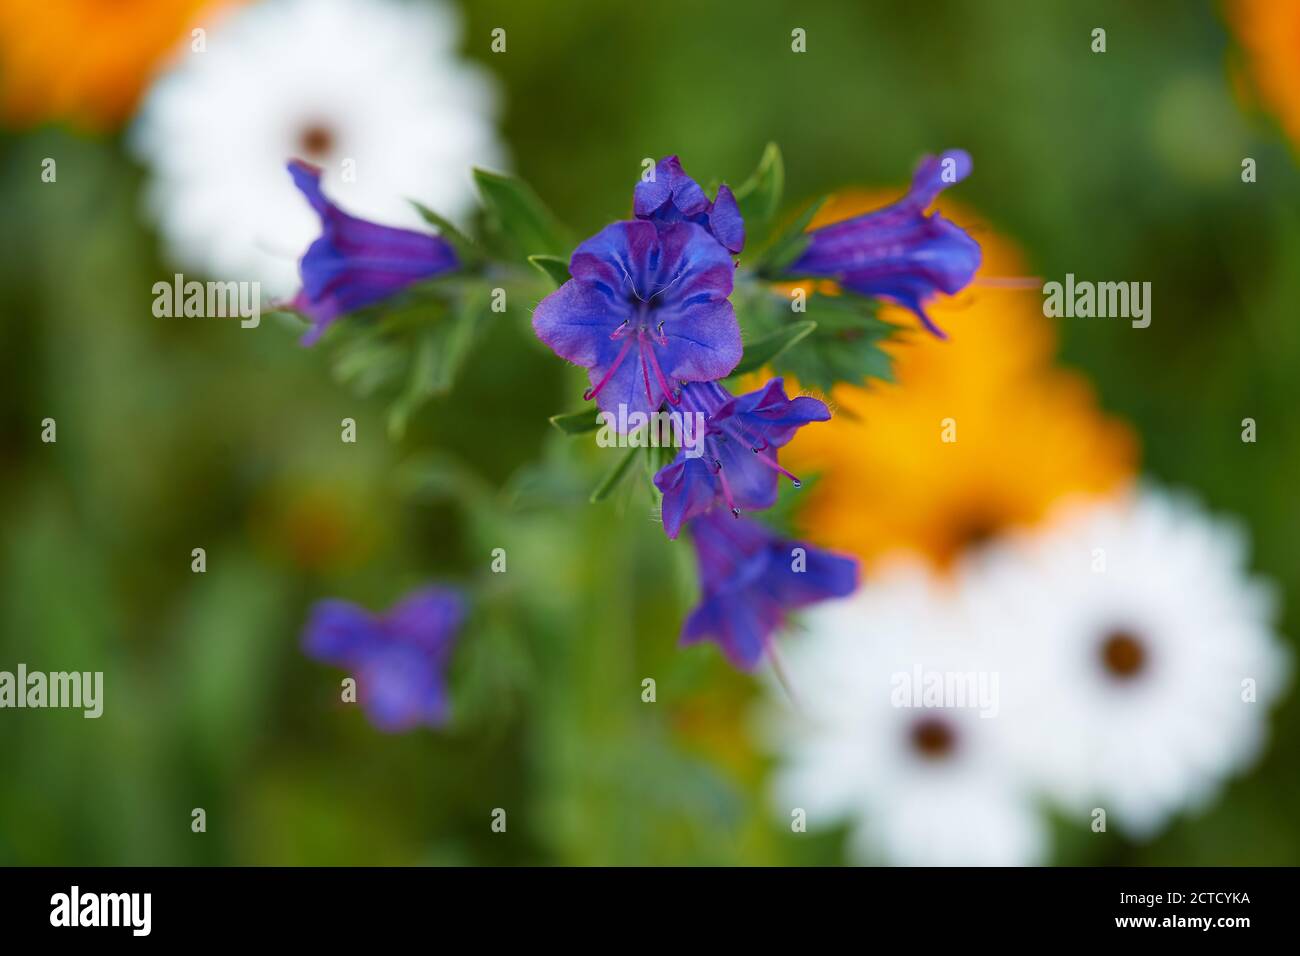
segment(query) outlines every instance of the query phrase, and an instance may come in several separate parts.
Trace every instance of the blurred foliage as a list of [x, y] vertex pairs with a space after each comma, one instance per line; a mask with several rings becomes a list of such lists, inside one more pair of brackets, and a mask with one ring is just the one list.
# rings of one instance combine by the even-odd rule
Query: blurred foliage
[[[153, 318], [150, 285], [171, 272], [139, 218], [140, 177], [115, 138], [82, 138], [51, 128], [0, 137], [0, 382], [0, 521], [0, 666], [107, 671], [103, 718], [63, 710], [0, 714], [0, 862], [110, 864], [833, 863], [841, 860], [837, 834], [794, 835], [765, 802], [762, 759], [747, 740], [754, 679], [731, 671], [711, 646], [679, 650], [675, 636], [695, 595], [689, 547], [664, 540], [643, 482], [627, 481], [598, 506], [586, 499], [615, 454], [551, 428], [547, 417], [578, 408], [584, 382], [531, 336], [528, 301], [476, 323], [452, 394], [420, 394], [390, 442], [389, 396], [359, 397], [333, 379], [331, 350], [297, 348], [294, 323], [269, 317], [254, 334], [226, 321]], [[1063, 357], [1095, 380], [1105, 406], [1140, 429], [1147, 471], [1243, 518], [1252, 533], [1256, 568], [1300, 595], [1297, 382], [1300, 359], [1300, 173], [1271, 123], [1238, 112], [1224, 69], [1228, 38], [1210, 3], [884, 2], [665, 0], [653, 8], [586, 0], [555, 6], [483, 0], [468, 5], [466, 50], [501, 78], [516, 170], [579, 237], [626, 213], [642, 159], [677, 152], [694, 176], [743, 184], [768, 141], [782, 144], [785, 216], [840, 185], [900, 185], [921, 153], [962, 145], [976, 161], [958, 196], [1027, 248], [1037, 274], [1150, 280], [1156, 302], [1152, 327], [1137, 333], [1122, 322], [1065, 321]], [[298, 653], [298, 631], [310, 600], [334, 594], [377, 607], [430, 577], [473, 588], [476, 609], [451, 670], [455, 719], [447, 732], [383, 736], [337, 702], [338, 676]], [[1270, 750], [1258, 771], [1145, 847], [1058, 826], [1059, 863], [1297, 863], [1300, 717], [1293, 698], [1274, 719]], [[59, 156], [58, 186], [39, 183], [42, 157]], [[489, 32], [507, 27], [510, 52], [491, 55]], [[1240, 158], [1258, 159], [1259, 183], [1241, 184]], [[1107, 27], [1108, 53], [1089, 52], [1089, 31]], [[58, 444], [40, 443], [40, 421], [58, 420]], [[1240, 442], [1240, 420], [1258, 420], [1258, 444]], [[192, 807], [207, 809], [208, 833], [190, 833]], [[357, 419], [358, 443], [338, 441], [343, 417]], [[207, 549], [208, 573], [190, 573], [193, 547]], [[494, 807], [508, 810], [508, 834], [490, 832]], [[793, 27], [807, 30], [808, 53], [790, 52]], [[489, 572], [493, 548], [506, 549], [508, 573]], [[641, 702], [644, 678], [657, 680], [657, 702]], [[1296, 631], [1295, 600], [1288, 600], [1284, 630]], [[744, 200], [761, 209], [759, 185]]]

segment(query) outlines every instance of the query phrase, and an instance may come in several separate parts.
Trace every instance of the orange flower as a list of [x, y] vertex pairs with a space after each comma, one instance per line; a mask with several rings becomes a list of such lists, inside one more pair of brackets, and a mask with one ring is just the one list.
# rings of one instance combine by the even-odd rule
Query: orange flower
[[[910, 550], [944, 567], [966, 546], [1008, 527], [1038, 522], [1058, 499], [1068, 495], [1107, 493], [1129, 481], [1136, 467], [1137, 445], [1127, 426], [1101, 416], [1086, 380], [1050, 365], [1056, 345], [1053, 325], [1043, 316], [1038, 292], [995, 287], [987, 278], [1023, 275], [1021, 259], [1010, 244], [976, 227], [985, 257], [975, 285], [957, 297], [934, 300], [931, 314], [950, 336], [946, 343], [915, 329], [904, 310], [886, 306], [881, 314], [908, 329], [889, 349], [895, 360], [895, 382], [837, 386], [831, 397], [836, 409], [831, 422], [802, 430], [783, 455], [793, 470], [821, 474], [801, 512], [802, 530], [816, 542], [858, 554], [868, 566], [887, 553]], [[857, 195], [835, 202], [818, 225], [880, 206], [881, 197]], [[971, 216], [950, 207], [944, 213], [960, 224], [970, 224]]]
[[7, 125], [24, 126], [50, 119], [66, 119], [80, 127], [97, 130], [115, 127], [132, 111], [139, 95], [167, 55], [191, 35], [192, 28], [211, 26], [213, 9], [221, 5], [205, 0], [13, 0], [0, 5], [0, 116]]
[[1227, 18], [1234, 29], [1245, 52], [1247, 72], [1266, 105], [1277, 114], [1286, 133], [1300, 147], [1300, 4], [1290, 0], [1233, 0], [1226, 7]]

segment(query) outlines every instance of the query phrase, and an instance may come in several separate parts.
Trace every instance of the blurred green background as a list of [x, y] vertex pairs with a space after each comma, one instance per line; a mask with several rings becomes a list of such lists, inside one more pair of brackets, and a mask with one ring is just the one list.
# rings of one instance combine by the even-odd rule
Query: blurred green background
[[[383, 402], [359, 400], [332, 380], [327, 353], [297, 348], [295, 330], [271, 322], [252, 335], [231, 323], [154, 319], [151, 283], [172, 273], [138, 214], [142, 175], [116, 136], [83, 136], [52, 127], [0, 134], [0, 383], [0, 668], [105, 670], [106, 712], [95, 722], [73, 711], [0, 712], [0, 864], [756, 864], [840, 862], [840, 834], [794, 835], [764, 802], [764, 764], [746, 736], [755, 680], [732, 672], [712, 647], [678, 650], [677, 628], [694, 598], [688, 549], [664, 540], [644, 498], [585, 504], [604, 460], [551, 432], [544, 417], [577, 407], [580, 382], [532, 338], [525, 302], [497, 318], [450, 397], [423, 409], [398, 445], [385, 438]], [[695, 177], [743, 180], [770, 139], [785, 151], [788, 204], [843, 186], [901, 184], [920, 154], [959, 145], [975, 156], [975, 174], [956, 194], [1024, 248], [1034, 274], [1151, 281], [1155, 318], [1139, 335], [1122, 322], [1063, 321], [1063, 360], [1093, 378], [1106, 411], [1132, 421], [1144, 445], [1144, 471], [1240, 516], [1252, 534], [1254, 566], [1287, 595], [1283, 632], [1297, 630], [1300, 446], [1300, 179], [1293, 154], [1272, 123], [1237, 107], [1226, 70], [1231, 40], [1214, 5], [1183, 2], [1052, 4], [1028, 1], [917, 3], [663, 1], [649, 5], [583, 0], [562, 4], [466, 3], [464, 52], [497, 75], [505, 98], [503, 133], [519, 173], [583, 236], [626, 211], [642, 158], [677, 152]], [[337, 703], [338, 673], [303, 658], [297, 636], [310, 601], [333, 594], [382, 608], [408, 587], [438, 577], [476, 588], [476, 612], [451, 669], [455, 720], [445, 732], [384, 736]], [[1148, 846], [1057, 827], [1054, 861], [1069, 864], [1275, 864], [1300, 862], [1300, 716], [1293, 697], [1277, 712], [1265, 761], [1201, 815], [1185, 816]], [[60, 188], [41, 188], [40, 159], [60, 156]], [[492, 56], [488, 33], [506, 27], [510, 52]], [[339, 419], [358, 420], [358, 444], [339, 442]], [[1108, 29], [1107, 53], [1089, 52], [1092, 27]], [[42, 418], [58, 420], [58, 444], [40, 443]], [[1259, 182], [1240, 182], [1243, 156], [1258, 160]], [[1240, 442], [1242, 418], [1257, 419], [1258, 443]], [[495, 547], [507, 549], [508, 573], [488, 572]], [[641, 703], [642, 678], [658, 680], [658, 703]], [[190, 573], [193, 547], [207, 549], [207, 573]], [[790, 52], [792, 28], [807, 30], [808, 53]], [[193, 807], [207, 810], [207, 833], [190, 832]], [[488, 826], [495, 807], [509, 813], [505, 836]]]

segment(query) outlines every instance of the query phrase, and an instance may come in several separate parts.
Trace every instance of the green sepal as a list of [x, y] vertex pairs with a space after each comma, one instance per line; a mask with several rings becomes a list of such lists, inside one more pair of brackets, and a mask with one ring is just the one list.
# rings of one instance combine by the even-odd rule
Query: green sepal
[[605, 476], [591, 493], [590, 502], [595, 503], [602, 501], [612, 493], [629, 473], [638, 455], [642, 449], [638, 447], [627, 448], [624, 455], [619, 461]]
[[598, 417], [598, 409], [592, 408], [576, 412], [559, 414], [549, 417], [550, 423], [561, 432], [567, 435], [574, 436], [591, 432], [599, 428], [602, 423]]
[[426, 222], [437, 230], [439, 236], [448, 242], [456, 252], [462, 266], [473, 264], [482, 260], [484, 256], [483, 251], [479, 245], [447, 219], [418, 201], [410, 200], [412, 205]]
[[569, 271], [568, 260], [558, 256], [546, 255], [530, 255], [527, 260], [541, 273], [553, 282], [557, 289], [571, 278]]
[[779, 209], [784, 188], [784, 169], [781, 151], [776, 143], [768, 143], [753, 174], [742, 184], [733, 191], [749, 237], [757, 237], [762, 234]]
[[808, 297], [802, 315], [817, 326], [813, 333], [802, 338], [795, 347], [784, 350], [772, 363], [778, 373], [791, 375], [804, 387], [828, 393], [835, 384], [842, 382], [858, 385], [870, 377], [886, 381], [892, 379], [892, 359], [880, 346], [898, 330], [895, 326], [880, 319], [875, 315], [876, 301], [851, 295], [832, 296], [812, 294]]
[[821, 197], [808, 205], [767, 247], [760, 256], [755, 271], [762, 277], [773, 279], [781, 277], [787, 267], [797, 259], [807, 247], [809, 240], [806, 231], [809, 224], [829, 197]]
[[783, 326], [776, 331], [762, 337], [746, 346], [741, 360], [731, 374], [733, 376], [745, 374], [757, 370], [770, 363], [788, 349], [794, 346], [817, 329], [817, 323], [813, 321], [799, 321]]

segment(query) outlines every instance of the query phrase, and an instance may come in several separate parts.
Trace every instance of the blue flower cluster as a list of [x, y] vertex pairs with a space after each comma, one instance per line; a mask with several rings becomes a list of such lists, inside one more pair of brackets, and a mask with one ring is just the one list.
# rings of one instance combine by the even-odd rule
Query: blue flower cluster
[[[752, 669], [764, 659], [791, 609], [851, 593], [858, 586], [858, 562], [775, 534], [742, 514], [771, 508], [777, 502], [779, 477], [800, 482], [779, 463], [778, 453], [804, 425], [830, 419], [827, 404], [810, 396], [788, 397], [782, 377], [737, 396], [721, 383], [736, 370], [745, 352], [732, 298], [747, 228], [736, 193], [724, 183], [711, 199], [674, 156], [667, 156], [634, 188], [632, 219], [612, 223], [575, 247], [568, 261], [567, 280], [537, 305], [532, 322], [535, 333], [556, 355], [587, 370], [586, 398], [615, 423], [644, 422], [662, 410], [691, 415], [703, 426], [697, 441], [654, 474], [665, 532], [673, 540], [686, 528], [696, 553], [701, 599], [682, 627], [683, 643], [714, 639], [735, 666]], [[921, 161], [907, 195], [883, 209], [806, 232], [774, 278], [832, 279], [847, 294], [891, 300], [911, 310], [933, 334], [943, 337], [924, 309], [935, 294], [954, 294], [970, 283], [980, 262], [980, 246], [964, 231], [928, 208], [943, 188], [970, 175], [971, 157], [955, 149]], [[394, 731], [444, 722], [448, 709], [442, 672], [464, 614], [465, 599], [455, 591], [432, 586], [412, 594], [381, 615], [338, 600], [318, 603], [305, 629], [304, 648], [317, 659], [353, 670], [364, 709], [377, 727]], [[319, 170], [295, 160], [289, 173], [322, 220], [322, 233], [301, 260], [302, 290], [290, 305], [311, 323], [303, 343], [312, 344], [335, 321], [421, 282], [466, 269], [457, 246], [445, 238], [366, 222], [340, 211], [321, 192]]]
[[760, 663], [788, 609], [853, 592], [858, 580], [855, 560], [779, 539], [760, 524], [740, 518], [743, 511], [763, 510], [776, 504], [778, 475], [794, 478], [778, 463], [777, 452], [804, 424], [830, 419], [828, 406], [813, 397], [788, 398], [780, 377], [745, 395], [733, 395], [721, 384], [743, 357], [740, 329], [730, 300], [736, 267], [733, 255], [743, 248], [746, 230], [732, 191], [723, 184], [713, 201], [683, 169], [676, 155], [659, 161], [653, 179], [639, 183], [633, 196], [635, 219], [612, 224], [578, 246], [568, 265], [571, 278], [538, 305], [533, 317], [534, 331], [558, 356], [587, 369], [591, 387], [584, 396], [612, 415], [619, 407], [650, 414], [667, 405], [702, 417], [704, 449], [684, 449], [653, 478], [662, 495], [661, 512], [666, 534], [673, 539], [687, 526], [697, 554], [702, 601], [683, 627], [683, 641], [715, 638], [734, 665], [750, 669]]

